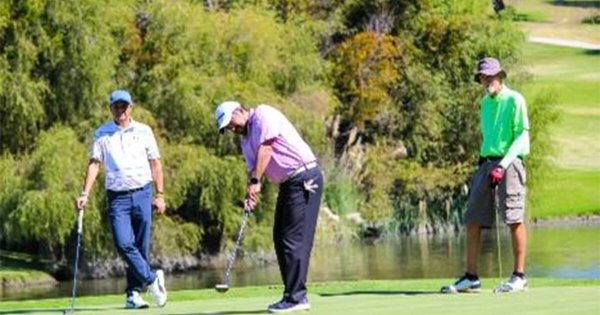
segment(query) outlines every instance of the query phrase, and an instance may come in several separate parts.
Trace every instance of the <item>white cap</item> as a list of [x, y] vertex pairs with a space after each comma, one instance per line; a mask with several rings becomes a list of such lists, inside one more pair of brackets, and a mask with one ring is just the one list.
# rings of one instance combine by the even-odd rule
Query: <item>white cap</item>
[[225, 128], [230, 122], [232, 118], [232, 115], [235, 109], [236, 109], [242, 106], [239, 103], [234, 101], [225, 101], [220, 104], [217, 108], [215, 112], [215, 117], [219, 131], [219, 132], [223, 133]]

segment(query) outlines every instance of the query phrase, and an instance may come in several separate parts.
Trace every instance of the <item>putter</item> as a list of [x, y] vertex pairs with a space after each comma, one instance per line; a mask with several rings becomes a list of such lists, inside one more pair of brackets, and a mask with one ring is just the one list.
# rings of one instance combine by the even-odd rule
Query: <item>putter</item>
[[502, 285], [502, 267], [501, 250], [500, 233], [499, 228], [500, 230], [499, 220], [498, 215], [499, 217], [498, 209], [499, 209], [496, 198], [497, 186], [492, 187], [493, 206], [495, 214], [495, 220], [496, 228], [495, 226], [496, 233], [496, 237], [497, 253], [498, 259], [499, 277], [501, 284], [492, 291], [496, 294], [503, 292]]
[[242, 221], [237, 237], [236, 242], [229, 259], [228, 266], [226, 270], [224, 283], [222, 283], [215, 285], [215, 290], [220, 293], [224, 293], [228, 291], [230, 284], [230, 276], [232, 267], [236, 259], [238, 249], [241, 243], [241, 241], [246, 224], [248, 218], [251, 212], [251, 210], [246, 206], [244, 210], [244, 215]]
[[79, 253], [82, 234], [83, 210], [79, 210], [77, 217], [77, 231], [76, 250], [74, 266], [73, 286], [72, 289], [72, 296], [70, 309], [63, 311], [63, 314], [73, 314], [75, 313], [74, 309], [75, 305], [76, 292], [77, 278], [78, 269]]

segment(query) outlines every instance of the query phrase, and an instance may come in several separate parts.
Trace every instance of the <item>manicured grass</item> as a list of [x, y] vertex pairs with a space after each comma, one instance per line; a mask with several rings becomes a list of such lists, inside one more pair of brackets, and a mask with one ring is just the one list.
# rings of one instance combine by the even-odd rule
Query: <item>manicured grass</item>
[[[526, 97], [531, 97], [541, 91], [553, 90], [558, 96], [559, 100], [558, 108], [561, 112], [560, 121], [552, 131], [558, 153], [555, 161], [558, 167], [587, 170], [597, 175], [600, 168], [600, 116], [600, 57], [600, 52], [540, 44], [527, 43], [523, 52], [524, 62], [534, 76], [533, 83], [525, 87], [523, 91]], [[559, 14], [555, 6], [536, 1], [530, 1], [530, 6], [545, 10], [549, 14], [554, 14], [555, 23], [548, 23], [555, 29], [561, 29], [575, 18], [563, 12]], [[599, 28], [589, 33], [600, 34]], [[579, 25], [579, 29], [589, 30]], [[573, 36], [569, 36], [565, 39], [573, 39]]]
[[558, 6], [553, 4], [553, 1], [541, 0], [506, 0], [505, 3], [515, 7], [518, 14], [522, 14], [529, 15], [532, 11], [537, 16], [543, 16], [543, 21], [534, 19], [519, 23], [522, 29], [530, 36], [552, 37], [583, 41], [593, 43], [600, 44], [600, 25], [582, 24], [582, 20], [589, 17], [600, 10], [591, 8], [586, 8], [571, 6]]
[[[581, 49], [554, 46], [550, 45], [527, 43], [523, 52], [524, 63], [534, 75], [534, 81], [525, 92], [535, 93], [543, 89], [553, 89], [557, 92], [559, 99], [559, 106], [567, 115], [584, 115], [600, 118], [600, 91], [598, 87], [600, 83], [600, 52]], [[559, 131], [577, 131], [574, 125], [568, 125], [559, 124]], [[596, 133], [591, 136], [600, 136]]]
[[515, 17], [515, 21], [524, 22], [543, 22], [547, 20], [548, 19], [545, 13], [540, 11], [518, 11]]
[[600, 52], [540, 44], [526, 43], [524, 51], [524, 63], [534, 76], [533, 82], [523, 87], [523, 92], [527, 100], [539, 93], [552, 91], [558, 95], [558, 107], [560, 118], [557, 124], [552, 128], [551, 133], [556, 154], [552, 160], [554, 167], [551, 176], [532, 191], [531, 214], [532, 218], [545, 218], [561, 216], [595, 214], [600, 213], [600, 65]]
[[591, 171], [570, 169], [559, 169], [554, 171], [549, 180], [545, 181], [535, 192], [532, 202], [533, 207], [531, 213], [531, 218], [545, 218], [567, 216], [575, 214], [579, 215], [600, 214], [600, 171]]
[[[499, 283], [499, 279], [484, 279], [484, 290], [481, 294], [443, 295], [438, 293], [439, 287], [452, 281], [451, 279], [429, 279], [428, 280], [376, 281], [318, 283], [310, 286], [309, 297], [312, 308], [311, 314], [451, 314], [512, 314], [518, 311], [518, 314], [596, 314], [600, 309], [600, 280], [590, 280], [530, 279], [530, 289], [526, 292], [513, 294], [493, 295], [490, 288]], [[81, 298], [77, 300], [77, 314], [155, 314], [263, 314], [267, 305], [280, 297], [281, 286], [255, 287], [233, 288], [226, 294], [219, 294], [211, 290], [183, 291], [171, 292], [167, 306], [161, 309], [154, 308], [138, 311], [122, 310], [123, 297], [119, 295]], [[0, 314], [59, 314], [69, 303], [68, 299], [9, 302], [0, 303]]]

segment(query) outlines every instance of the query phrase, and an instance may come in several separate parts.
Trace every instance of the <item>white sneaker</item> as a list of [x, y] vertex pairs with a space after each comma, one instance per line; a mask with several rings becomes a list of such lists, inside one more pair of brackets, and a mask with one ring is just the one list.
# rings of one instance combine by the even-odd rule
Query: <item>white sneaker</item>
[[481, 284], [479, 279], [475, 280], [469, 280], [466, 275], [457, 280], [454, 284], [442, 287], [440, 291], [442, 293], [476, 293], [480, 292], [481, 288]]
[[144, 309], [149, 307], [149, 304], [140, 296], [139, 292], [136, 291], [132, 291], [127, 297], [125, 307], [125, 309]]
[[494, 289], [494, 293], [506, 293], [523, 291], [527, 289], [527, 287], [528, 283], [526, 278], [524, 277], [520, 277], [515, 275], [511, 275], [511, 276], [506, 283], [501, 284], [498, 288]]
[[148, 291], [154, 299], [155, 304], [159, 307], [165, 307], [167, 300], [167, 292], [165, 287], [164, 272], [161, 270], [156, 270], [156, 278], [154, 282], [148, 286]]

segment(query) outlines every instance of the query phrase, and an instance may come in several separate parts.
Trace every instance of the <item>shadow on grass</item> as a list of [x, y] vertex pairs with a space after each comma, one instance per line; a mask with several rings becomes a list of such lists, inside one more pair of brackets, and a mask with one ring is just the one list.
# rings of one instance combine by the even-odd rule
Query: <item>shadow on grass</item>
[[598, 0], [556, 0], [552, 3], [557, 6], [575, 7], [584, 8], [600, 8], [600, 1]]
[[589, 49], [585, 51], [585, 54], [588, 55], [596, 56], [600, 56], [600, 49]]
[[0, 250], [0, 259], [2, 262], [2, 266], [15, 269], [36, 269], [42, 271], [44, 270], [44, 263], [38, 260], [38, 258], [32, 255], [25, 254]]
[[405, 291], [407, 290], [401, 291], [389, 291], [376, 290], [372, 291], [352, 291], [336, 293], [321, 293], [317, 295], [324, 297], [344, 296], [353, 295], [407, 295], [411, 296], [416, 295], [439, 294], [439, 291]]
[[41, 308], [35, 309], [28, 309], [6, 310], [0, 310], [0, 314], [22, 314], [41, 313], [45, 313], [56, 314], [58, 313], [63, 314], [66, 310], [68, 314], [77, 314], [78, 312], [95, 311], [101, 311], [120, 310], [124, 308], [120, 307], [111, 307], [89, 308], [78, 308], [76, 307], [73, 313], [70, 313], [70, 308], [53, 308], [39, 309]]
[[225, 315], [246, 314], [265, 314], [269, 313], [266, 310], [262, 309], [260, 310], [250, 310], [246, 311], [242, 310], [238, 311], [209, 311], [205, 312], [193, 313], [182, 314], [178, 313], [178, 315]]

